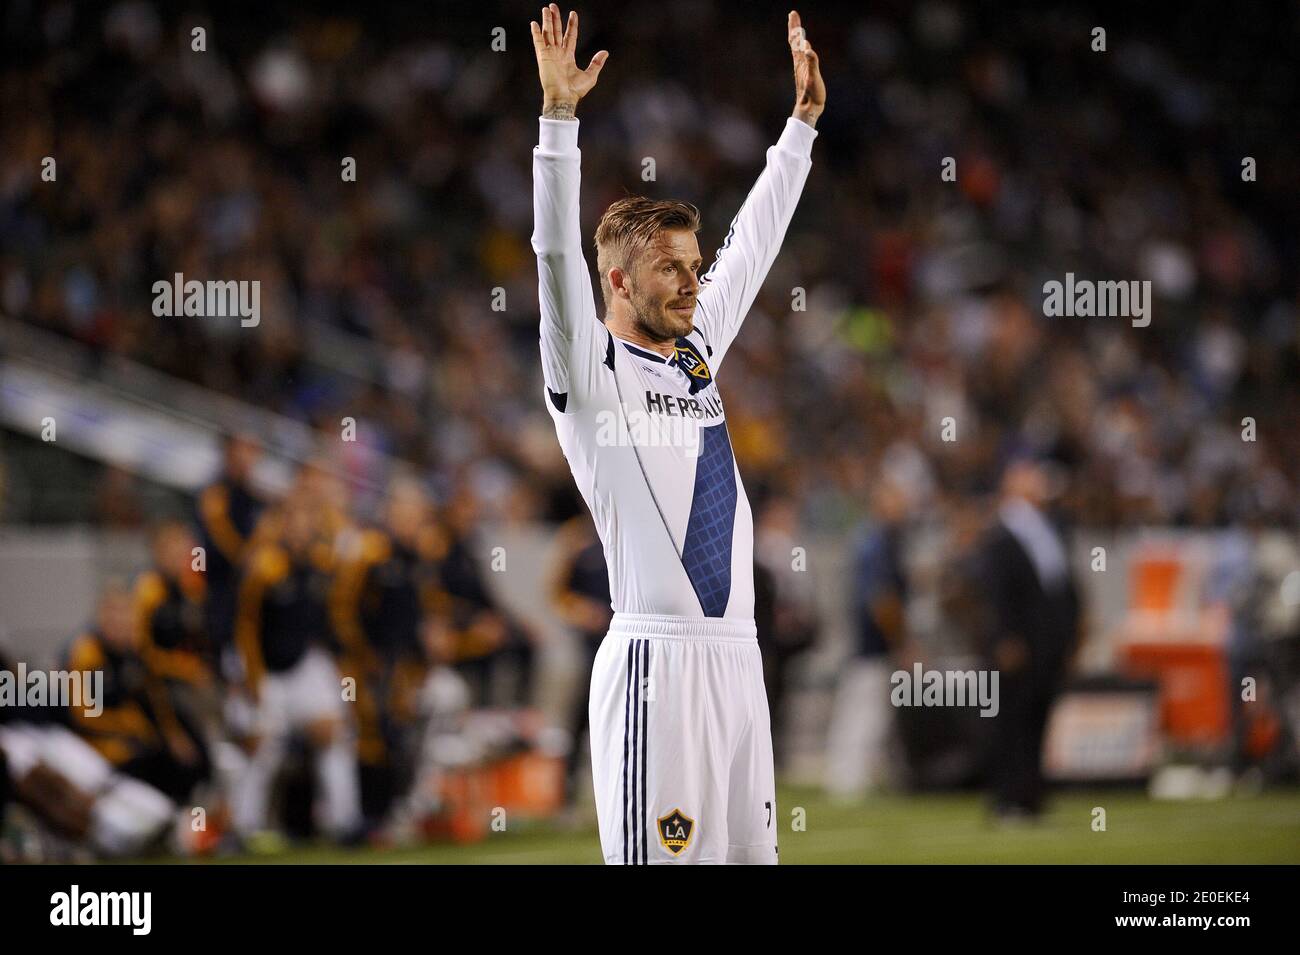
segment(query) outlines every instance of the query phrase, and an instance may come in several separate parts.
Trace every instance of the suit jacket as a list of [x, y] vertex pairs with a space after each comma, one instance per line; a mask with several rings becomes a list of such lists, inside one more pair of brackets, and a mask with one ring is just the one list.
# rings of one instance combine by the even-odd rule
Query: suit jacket
[[1080, 620], [1080, 604], [1073, 574], [1068, 572], [1063, 581], [1053, 588], [1044, 588], [1033, 563], [1021, 542], [999, 521], [988, 534], [981, 549], [981, 575], [987, 614], [985, 650], [991, 655], [995, 642], [1014, 636], [1022, 638], [1028, 646], [1030, 675], [1039, 680], [1055, 680], [1061, 675], [1076, 645]]

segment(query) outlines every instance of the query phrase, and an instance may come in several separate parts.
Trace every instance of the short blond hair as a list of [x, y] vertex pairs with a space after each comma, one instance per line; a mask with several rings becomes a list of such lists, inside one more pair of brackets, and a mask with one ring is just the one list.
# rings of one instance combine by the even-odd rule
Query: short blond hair
[[629, 196], [614, 202], [604, 213], [596, 230], [597, 264], [606, 311], [612, 307], [613, 291], [608, 279], [608, 271], [614, 267], [630, 272], [641, 255], [650, 248], [661, 231], [667, 229], [687, 229], [694, 233], [700, 229], [701, 218], [698, 208], [691, 203], [671, 200], [654, 200], [640, 196]]

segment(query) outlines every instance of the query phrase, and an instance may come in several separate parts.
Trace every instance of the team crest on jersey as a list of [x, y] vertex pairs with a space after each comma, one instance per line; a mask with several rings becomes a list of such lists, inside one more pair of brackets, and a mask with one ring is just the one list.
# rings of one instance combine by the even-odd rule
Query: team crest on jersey
[[688, 848], [694, 829], [694, 820], [684, 815], [680, 809], [675, 808], [673, 811], [657, 820], [659, 836], [662, 844], [672, 855], [678, 856]]
[[684, 339], [679, 339], [676, 349], [676, 355], [679, 366], [693, 377], [707, 381], [712, 377], [707, 365], [694, 349], [692, 345]]

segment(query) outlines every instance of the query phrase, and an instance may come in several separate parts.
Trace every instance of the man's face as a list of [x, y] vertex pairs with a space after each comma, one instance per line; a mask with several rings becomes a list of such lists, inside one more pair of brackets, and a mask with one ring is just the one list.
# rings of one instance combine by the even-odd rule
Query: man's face
[[884, 522], [890, 524], [901, 524], [907, 519], [909, 508], [909, 502], [906, 491], [891, 479], [883, 477], [874, 489], [876, 510], [880, 519]]
[[260, 448], [252, 439], [244, 436], [238, 436], [230, 442], [227, 448], [226, 468], [229, 475], [240, 480], [246, 479], [251, 475], [260, 454]]
[[133, 602], [129, 593], [115, 590], [106, 593], [101, 597], [97, 611], [97, 625], [100, 634], [109, 645], [116, 649], [123, 650], [131, 649], [136, 643], [135, 619]]
[[1007, 493], [1012, 496], [1020, 498], [1037, 507], [1042, 507], [1050, 497], [1047, 471], [1035, 461], [1022, 461], [1012, 467], [1004, 479]]
[[643, 253], [635, 268], [635, 276], [627, 284], [638, 327], [651, 339], [662, 342], [673, 341], [690, 333], [694, 329], [693, 320], [699, 288], [698, 273], [702, 263], [696, 236], [689, 229], [662, 230], [650, 248]]
[[157, 568], [169, 575], [179, 577], [188, 569], [192, 559], [193, 538], [183, 525], [175, 524], [167, 524], [158, 531], [154, 543], [154, 555]]
[[386, 504], [386, 521], [390, 532], [399, 540], [408, 542], [414, 540], [427, 521], [428, 511], [428, 502], [420, 490], [410, 486], [400, 486], [393, 489]]
[[292, 497], [285, 502], [283, 516], [283, 542], [289, 551], [297, 555], [304, 555], [316, 541], [318, 532], [316, 502], [300, 497]]

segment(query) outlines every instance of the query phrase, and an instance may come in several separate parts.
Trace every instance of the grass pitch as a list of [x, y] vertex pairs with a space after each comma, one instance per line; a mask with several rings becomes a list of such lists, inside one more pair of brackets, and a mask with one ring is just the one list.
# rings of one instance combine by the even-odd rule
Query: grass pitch
[[[978, 793], [882, 796], [851, 806], [835, 805], [817, 790], [785, 787], [780, 791], [778, 811], [781, 864], [901, 863], [906, 864], [1018, 863], [1153, 864], [1300, 863], [1300, 790], [1290, 789], [1212, 801], [1155, 801], [1138, 791], [1064, 792], [1055, 796], [1045, 817], [1035, 824], [1009, 827], [990, 823]], [[550, 823], [518, 822], [476, 844], [424, 846], [406, 849], [341, 849], [324, 846], [297, 846], [276, 855], [227, 857], [221, 863], [390, 864], [596, 864], [601, 858], [593, 818], [582, 826], [567, 829]], [[1106, 809], [1106, 831], [1093, 831], [1093, 808]], [[795, 809], [803, 809], [804, 828], [794, 829]]]

